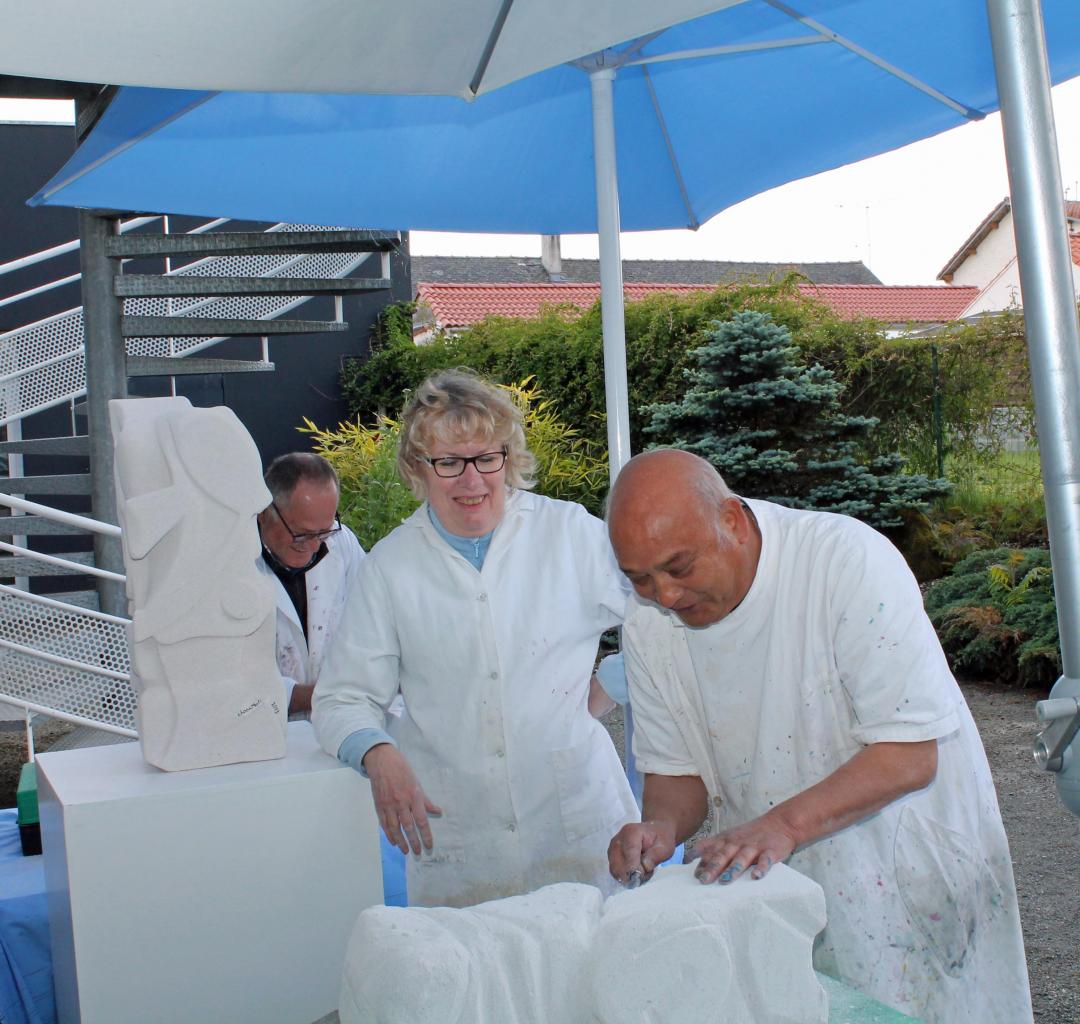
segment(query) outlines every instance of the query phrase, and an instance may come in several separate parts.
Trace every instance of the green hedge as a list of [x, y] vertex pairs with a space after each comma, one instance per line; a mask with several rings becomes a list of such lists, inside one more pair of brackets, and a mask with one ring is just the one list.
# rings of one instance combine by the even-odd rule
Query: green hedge
[[[899, 451], [912, 471], [936, 475], [934, 356], [946, 455], [952, 460], [986, 460], [995, 454], [990, 417], [1005, 395], [1023, 422], [1030, 423], [1030, 397], [1020, 318], [1010, 315], [986, 318], [974, 326], [954, 325], [937, 339], [886, 339], [881, 324], [871, 320], [844, 320], [821, 302], [800, 295], [796, 276], [772, 283], [729, 286], [690, 296], [659, 294], [626, 305], [626, 347], [632, 447], [636, 452], [647, 445], [645, 407], [679, 399], [686, 389], [683, 373], [691, 350], [701, 345], [712, 321], [727, 321], [743, 309], [768, 313], [776, 323], [788, 329], [807, 362], [821, 362], [844, 386], [842, 410], [851, 416], [873, 416], [881, 420], [864, 453], [869, 456]], [[533, 320], [490, 318], [456, 336], [440, 336], [424, 347], [411, 343], [411, 305], [389, 307], [376, 329], [369, 361], [350, 363], [343, 372], [342, 387], [351, 416], [368, 424], [380, 413], [397, 415], [406, 393], [435, 369], [465, 364], [506, 385], [532, 375], [561, 418], [598, 443], [606, 443], [601, 319], [599, 303], [582, 315], [575, 309], [550, 308]]]

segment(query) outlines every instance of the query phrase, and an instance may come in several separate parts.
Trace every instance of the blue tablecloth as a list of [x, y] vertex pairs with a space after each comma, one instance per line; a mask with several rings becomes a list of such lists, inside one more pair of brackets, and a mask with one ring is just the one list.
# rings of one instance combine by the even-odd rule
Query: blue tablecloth
[[51, 955], [46, 903], [43, 861], [41, 856], [22, 857], [16, 809], [0, 810], [0, 1020], [5, 1024], [54, 1024], [56, 1017], [52, 981]]

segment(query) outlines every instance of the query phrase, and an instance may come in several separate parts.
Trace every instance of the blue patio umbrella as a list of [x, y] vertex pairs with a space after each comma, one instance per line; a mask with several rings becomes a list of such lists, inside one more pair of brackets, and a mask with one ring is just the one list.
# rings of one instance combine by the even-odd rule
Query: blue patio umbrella
[[123, 90], [78, 153], [32, 201], [38, 203], [378, 227], [548, 233], [599, 232], [609, 428], [613, 471], [629, 457], [618, 230], [697, 226], [722, 209], [769, 187], [895, 148], [997, 110], [1001, 87], [1037, 400], [1069, 700], [1080, 694], [1080, 483], [1080, 353], [1047, 84], [1080, 75], [1080, 25], [1074, 0], [1044, 0], [1045, 52], [1038, 0], [804, 0], [797, 10], [780, 0], [749, 0], [521, 79], [465, 104], [449, 97]]
[[[122, 90], [86, 143], [33, 201], [74, 206], [416, 229], [561, 233], [600, 232], [611, 450], [615, 470], [629, 457], [618, 248], [618, 229], [695, 228], [725, 207], [781, 183], [870, 156], [981, 117], [999, 104], [984, 0], [904, 0], [805, 0], [797, 11], [778, 0], [748, 0], [522, 79], [465, 103], [454, 97], [308, 93], [194, 92], [131, 88]], [[1073, 0], [1045, 0], [1052, 80], [1080, 75], [1080, 28]]]

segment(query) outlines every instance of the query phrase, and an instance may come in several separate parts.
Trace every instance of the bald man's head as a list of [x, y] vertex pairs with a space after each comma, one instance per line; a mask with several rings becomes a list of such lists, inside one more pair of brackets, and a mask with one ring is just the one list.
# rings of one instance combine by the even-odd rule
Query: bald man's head
[[706, 626], [726, 616], [743, 600], [753, 581], [760, 550], [760, 538], [751, 514], [706, 460], [685, 451], [664, 449], [638, 455], [624, 467], [612, 489], [608, 505], [609, 534], [621, 567], [640, 596], [675, 612], [688, 626]]

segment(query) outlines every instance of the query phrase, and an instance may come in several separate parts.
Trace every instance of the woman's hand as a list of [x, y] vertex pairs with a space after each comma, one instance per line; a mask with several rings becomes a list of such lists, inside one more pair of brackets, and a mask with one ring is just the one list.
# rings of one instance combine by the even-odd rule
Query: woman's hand
[[410, 850], [419, 857], [422, 845], [429, 852], [433, 847], [433, 839], [428, 819], [429, 814], [439, 816], [443, 812], [427, 798], [408, 762], [393, 744], [383, 743], [371, 748], [363, 758], [363, 766], [370, 780], [379, 822], [390, 842], [406, 855]]

